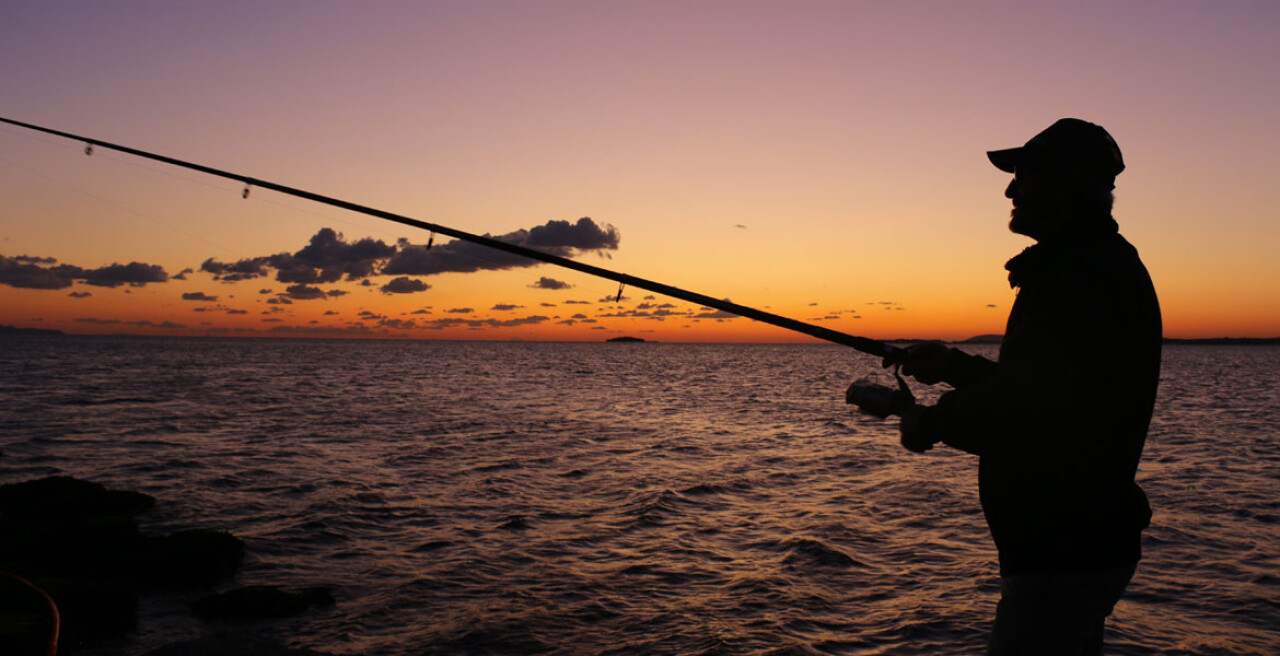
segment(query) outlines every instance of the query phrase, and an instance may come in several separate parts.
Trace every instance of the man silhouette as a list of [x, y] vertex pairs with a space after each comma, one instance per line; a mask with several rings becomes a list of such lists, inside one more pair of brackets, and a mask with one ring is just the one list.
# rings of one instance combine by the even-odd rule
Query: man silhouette
[[1014, 204], [1009, 229], [1037, 241], [1005, 265], [1017, 295], [995, 363], [931, 341], [910, 347], [903, 372], [927, 383], [947, 382], [954, 387], [930, 407], [915, 405], [903, 413], [901, 436], [904, 447], [921, 453], [939, 442], [978, 455], [980, 498], [999, 555], [1002, 592], [987, 654], [1101, 654], [1104, 622], [1130, 580], [1140, 556], [1140, 535], [1152, 516], [1145, 496], [1134, 480], [1156, 397], [1162, 342], [1161, 316], [1154, 288], [1136, 250], [1120, 235], [1112, 214], [1114, 179], [1125, 167], [1117, 144], [1101, 126], [1077, 119], [1061, 119], [1019, 148], [988, 152], [992, 164], [1015, 175], [1005, 194]]

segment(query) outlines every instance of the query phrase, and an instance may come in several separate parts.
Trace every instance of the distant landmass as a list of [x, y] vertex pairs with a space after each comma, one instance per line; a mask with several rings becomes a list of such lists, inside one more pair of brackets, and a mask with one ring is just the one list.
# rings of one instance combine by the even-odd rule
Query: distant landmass
[[1219, 338], [1207, 338], [1187, 339], [1165, 338], [1163, 343], [1170, 344], [1222, 345], [1280, 345], [1280, 337], [1262, 338], [1237, 338], [1221, 337]]
[[1000, 344], [1003, 339], [1003, 335], [995, 334], [987, 334], [971, 337], [958, 343], [967, 344]]
[[[1263, 338], [1241, 337], [1192, 338], [1164, 338], [1163, 344], [1204, 345], [1280, 346], [1280, 336]], [[56, 329], [28, 328], [0, 325], [0, 338], [12, 336], [68, 336], [64, 332]], [[983, 334], [956, 341], [940, 340], [948, 343], [967, 345], [1000, 345], [1004, 336], [997, 334]], [[632, 336], [620, 336], [605, 340], [614, 343], [646, 343], [645, 339]], [[912, 344], [931, 340], [923, 338], [882, 339], [884, 343], [896, 344]], [[146, 337], [138, 335], [122, 334], [113, 335], [119, 337]]]
[[[1260, 338], [1242, 338], [1220, 337], [1218, 338], [1194, 338], [1190, 339], [1164, 338], [1162, 343], [1169, 344], [1214, 345], [1280, 345], [1280, 337]], [[953, 343], [964, 344], [1000, 344], [1003, 339], [1003, 335], [993, 334], [975, 336]]]
[[49, 329], [23, 328], [0, 325], [0, 336], [19, 335], [32, 335], [55, 336], [61, 336], [66, 334], [61, 331]]

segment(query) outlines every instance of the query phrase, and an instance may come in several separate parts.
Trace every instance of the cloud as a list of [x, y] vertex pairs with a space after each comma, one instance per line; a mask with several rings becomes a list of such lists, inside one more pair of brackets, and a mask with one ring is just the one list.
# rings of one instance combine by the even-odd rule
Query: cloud
[[451, 327], [464, 326], [474, 329], [510, 327], [539, 324], [550, 320], [550, 318], [542, 315], [534, 315], [530, 316], [502, 320], [494, 319], [441, 318], [433, 320], [420, 327], [437, 330]]
[[692, 318], [697, 319], [714, 319], [718, 320], [733, 319], [739, 318], [739, 315], [719, 310], [713, 310], [709, 308], [703, 308], [698, 314], [692, 315]]
[[201, 266], [201, 271], [214, 274], [215, 280], [230, 282], [268, 276], [271, 270], [276, 270], [276, 278], [279, 282], [311, 285], [336, 282], [345, 277], [349, 280], [360, 280], [375, 274], [379, 266], [396, 252], [396, 247], [371, 238], [365, 238], [352, 243], [346, 242], [344, 236], [330, 228], [323, 228], [310, 239], [308, 245], [294, 253], [284, 253], [243, 259], [233, 263], [221, 263], [210, 257]]
[[[540, 263], [536, 260], [460, 240], [455, 240], [429, 249], [424, 245], [400, 244], [398, 250], [382, 270], [385, 275], [431, 275], [450, 272], [470, 272], [534, 266]], [[620, 237], [616, 229], [607, 225], [598, 225], [591, 218], [584, 217], [572, 224], [568, 221], [554, 220], [528, 230], [523, 229], [498, 236], [484, 235], [496, 240], [567, 258], [579, 252], [617, 250]]]
[[17, 262], [23, 264], [46, 265], [53, 265], [57, 263], [57, 258], [22, 255], [20, 256], [16, 256], [12, 259]]
[[126, 325], [132, 325], [140, 327], [151, 327], [171, 330], [187, 328], [187, 325], [168, 321], [157, 323], [147, 320], [141, 320], [143, 321], [122, 322]]
[[466, 314], [470, 314], [474, 313], [474, 309], [469, 307], [465, 307], [461, 308], [451, 308], [444, 311], [448, 313]]
[[124, 325], [140, 327], [146, 327], [166, 329], [170, 330], [186, 328], [186, 324], [181, 324], [168, 321], [157, 323], [148, 320], [134, 321], [122, 321], [114, 319], [101, 319], [89, 317], [75, 319], [76, 322], [100, 325]]
[[522, 309], [524, 306], [509, 304], [503, 304], [499, 303], [501, 304], [496, 304], [490, 309], [494, 311], [511, 311], [517, 309]]
[[[418, 276], [452, 272], [469, 272], [534, 266], [540, 263], [535, 260], [457, 239], [431, 248], [401, 240], [393, 245], [369, 237], [348, 243], [343, 235], [330, 228], [323, 228], [310, 238], [308, 245], [295, 252], [246, 258], [229, 263], [210, 258], [201, 263], [200, 270], [213, 275], [216, 281], [233, 282], [269, 276], [274, 271], [278, 282], [306, 285], [332, 283], [344, 279], [370, 286], [369, 277], [376, 275], [401, 276]], [[590, 251], [617, 250], [620, 237], [616, 229], [585, 217], [575, 222], [553, 220], [541, 225], [490, 238], [564, 257]], [[546, 289], [567, 289], [570, 285], [550, 278], [542, 278], [534, 286]]]
[[194, 273], [194, 269], [190, 268], [185, 268], [178, 273], [172, 276], [171, 279], [176, 280], [180, 280], [184, 281], [187, 280], [186, 276], [191, 273]]
[[92, 294], [88, 292], [71, 292], [68, 297], [75, 298], [86, 298], [92, 296]]
[[113, 264], [95, 269], [84, 271], [83, 280], [86, 284], [113, 288], [126, 284], [137, 287], [150, 283], [160, 283], [165, 282], [169, 279], [167, 274], [160, 265], [150, 265], [137, 262], [132, 262], [126, 265]]
[[401, 330], [418, 328], [418, 326], [415, 319], [404, 320], [400, 319], [387, 318], [380, 321], [378, 325], [387, 328]]
[[214, 275], [215, 280], [226, 282], [233, 282], [261, 277], [268, 275], [267, 258], [257, 258], [245, 259], [230, 264], [218, 262], [212, 258], [208, 258], [201, 265], [200, 270]]
[[190, 293], [182, 293], [182, 299], [187, 301], [210, 302], [217, 301], [218, 297], [208, 295], [203, 292], [194, 292]]
[[315, 300], [343, 294], [346, 292], [341, 292], [333, 293], [338, 290], [327, 292], [317, 287], [299, 283], [287, 287], [282, 297], [286, 297], [295, 300]]
[[394, 279], [381, 287], [381, 292], [389, 294], [401, 294], [422, 292], [430, 289], [430, 285], [421, 281], [402, 276]]
[[529, 286], [537, 289], [556, 290], [562, 290], [571, 288], [572, 286], [565, 282], [546, 277], [541, 277], [538, 281]]
[[360, 324], [352, 324], [345, 327], [337, 327], [312, 325], [308, 326], [294, 325], [280, 325], [271, 327], [268, 332], [275, 333], [290, 333], [324, 335], [367, 335], [373, 332], [370, 328]]
[[279, 254], [262, 259], [264, 264], [276, 270], [276, 280], [287, 283], [312, 284], [337, 282], [345, 276], [347, 280], [361, 280], [373, 275], [381, 261], [391, 256], [396, 248], [378, 240], [366, 238], [353, 243], [346, 243], [342, 235], [329, 228], [324, 228], [312, 237], [309, 244], [293, 254]]
[[57, 264], [56, 258], [21, 255], [10, 258], [0, 255], [0, 283], [18, 288], [39, 289], [65, 289], [78, 281], [90, 285], [114, 288], [123, 285], [139, 287], [151, 283], [164, 283], [170, 278], [161, 266], [134, 262], [124, 265], [116, 263], [94, 269], [89, 269], [67, 264]]

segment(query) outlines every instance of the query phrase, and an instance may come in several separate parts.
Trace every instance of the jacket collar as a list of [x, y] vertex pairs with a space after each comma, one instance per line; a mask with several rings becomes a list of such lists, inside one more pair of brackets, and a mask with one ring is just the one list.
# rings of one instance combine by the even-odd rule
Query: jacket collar
[[1006, 262], [1005, 268], [1009, 273], [1008, 277], [1011, 288], [1019, 288], [1030, 282], [1034, 283], [1060, 269], [1064, 260], [1093, 244], [1118, 233], [1118, 224], [1109, 215], [1105, 220], [1089, 224], [1087, 228], [1071, 232], [1054, 239], [1037, 242]]

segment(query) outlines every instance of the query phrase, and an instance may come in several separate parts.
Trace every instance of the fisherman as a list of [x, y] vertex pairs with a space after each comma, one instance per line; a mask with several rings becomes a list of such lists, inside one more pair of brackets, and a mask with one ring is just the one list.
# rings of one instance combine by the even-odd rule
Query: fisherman
[[1117, 144], [1103, 127], [1068, 117], [1055, 123], [1021, 147], [987, 152], [993, 165], [1015, 176], [1004, 193], [1013, 203], [1009, 229], [1037, 242], [1007, 262], [1010, 285], [1018, 291], [995, 363], [933, 341], [910, 346], [902, 372], [928, 384], [944, 382], [954, 386], [932, 406], [913, 405], [902, 414], [901, 441], [909, 451], [924, 452], [939, 442], [979, 456], [980, 500], [999, 555], [1002, 594], [986, 653], [993, 655], [1101, 654], [1104, 623], [1131, 579], [1140, 556], [1140, 536], [1152, 514], [1135, 476], [1152, 414], [1159, 377], [1162, 335], [1161, 315], [1152, 282], [1136, 250], [1120, 234], [1112, 216], [1114, 179], [1125, 167]]

